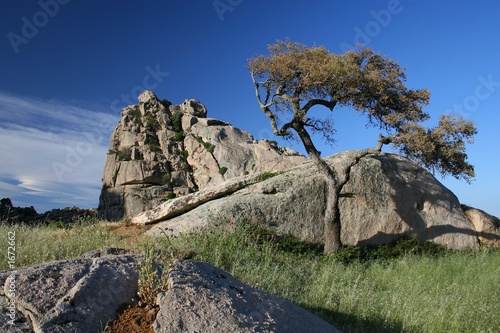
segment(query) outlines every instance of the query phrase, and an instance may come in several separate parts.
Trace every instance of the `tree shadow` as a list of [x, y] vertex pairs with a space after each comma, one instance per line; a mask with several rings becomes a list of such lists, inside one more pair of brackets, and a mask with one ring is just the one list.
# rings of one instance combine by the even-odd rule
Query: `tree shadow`
[[432, 210], [438, 208], [450, 214], [455, 214], [463, 211], [457, 198], [450, 190], [445, 187], [431, 174], [410, 161], [406, 161], [393, 154], [380, 154], [372, 157], [381, 163], [384, 175], [389, 179], [387, 183], [392, 189], [391, 200], [396, 204], [395, 211], [403, 222], [409, 226], [409, 230], [396, 234], [380, 232], [373, 236], [360, 242], [360, 246], [391, 243], [402, 236], [415, 237], [421, 242], [430, 241], [446, 235], [459, 234], [471, 236], [477, 239], [477, 235], [471, 222], [470, 228], [446, 224], [428, 225], [424, 217], [430, 204]]
[[[401, 322], [395, 321], [388, 321], [383, 318], [361, 318], [348, 313], [344, 313], [321, 307], [317, 307], [301, 305], [303, 308], [328, 322], [340, 330], [345, 333], [355, 332], [356, 333], [362, 332], [379, 333], [401, 333], [409, 330], [410, 329]], [[419, 331], [417, 330], [412, 330], [413, 331]]]

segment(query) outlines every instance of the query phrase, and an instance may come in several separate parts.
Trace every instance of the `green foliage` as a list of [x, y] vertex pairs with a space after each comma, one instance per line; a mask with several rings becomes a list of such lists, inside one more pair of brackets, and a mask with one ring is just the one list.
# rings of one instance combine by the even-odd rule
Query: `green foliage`
[[270, 293], [292, 301], [321, 317], [346, 332], [408, 332], [423, 333], [446, 332], [491, 332], [500, 318], [498, 307], [498, 268], [500, 264], [500, 251], [491, 249], [478, 251], [443, 252], [438, 255], [428, 254], [427, 250], [415, 251], [416, 241], [409, 239], [395, 244], [397, 256], [389, 255], [387, 260], [375, 259], [351, 260], [346, 264], [341, 262], [333, 255], [323, 255], [320, 247], [277, 235], [258, 226], [240, 223], [228, 228], [234, 231], [230, 233], [223, 231], [229, 226], [220, 222], [202, 234], [182, 236], [167, 242], [158, 237], [158, 247], [166, 246], [176, 253], [192, 253], [194, 260], [206, 261], [229, 272], [242, 281]]
[[215, 147], [215, 145], [209, 142], [205, 142], [202, 137], [198, 137], [197, 139], [199, 143], [203, 145], [207, 151], [213, 154]]
[[[75, 258], [88, 251], [100, 248], [109, 247], [123, 247], [122, 238], [118, 235], [111, 233], [111, 228], [108, 223], [104, 224], [100, 224], [96, 218], [82, 218], [77, 221], [72, 223], [62, 224], [54, 222], [41, 223], [37, 225], [33, 225], [17, 224], [11, 225], [0, 223], [0, 235], [6, 235], [10, 232], [15, 232], [16, 238], [16, 267], [19, 267], [57, 260]], [[0, 237], [0, 247], [7, 249], [7, 237]], [[8, 268], [6, 259], [0, 262], [0, 270], [4, 270]]]
[[107, 155], [112, 155], [116, 154], [116, 151], [112, 149], [109, 149]]
[[174, 140], [177, 141], [183, 141], [184, 139], [184, 132], [182, 131], [178, 131], [180, 132], [176, 132], [175, 135]]
[[213, 153], [215, 148], [215, 145], [209, 142], [204, 142], [204, 146], [207, 151], [211, 153]]
[[273, 177], [279, 174], [278, 172], [271, 172], [265, 171], [267, 172], [263, 172], [259, 179], [260, 181], [264, 181]]
[[244, 173], [243, 174], [244, 176], [249, 174], [250, 173], [246, 170], [242, 172]]
[[158, 131], [161, 127], [160, 123], [158, 121], [154, 116], [150, 115], [148, 115], [147, 118], [147, 127], [156, 131]]
[[167, 192], [166, 197], [168, 199], [172, 199], [176, 198], [176, 194], [172, 192]]
[[145, 255], [145, 259], [141, 265], [139, 272], [138, 295], [140, 300], [139, 305], [152, 305], [156, 304], [156, 299], [159, 292], [167, 290], [167, 274], [163, 274], [163, 268], [168, 267], [168, 264], [158, 265], [159, 258], [155, 256], [154, 249], [151, 245], [146, 243], [144, 249]]
[[221, 168], [220, 166], [219, 172], [222, 176], [223, 175], [227, 172], [228, 168], [224, 166], [222, 166]]
[[189, 156], [189, 152], [186, 150], [180, 151], [182, 150], [176, 149], [174, 152], [175, 155], [185, 157], [183, 158], [187, 158]]
[[117, 154], [119, 161], [130, 161], [131, 159], [131, 148], [129, 147], [125, 147], [127, 148], [123, 148], [117, 152]]
[[176, 112], [172, 114], [171, 118], [171, 122], [173, 130], [177, 133], [178, 133], [183, 131], [182, 126], [182, 113], [180, 112]]
[[131, 117], [132, 115], [133, 123], [136, 125], [138, 125], [142, 123], [142, 119], [141, 114], [138, 108], [134, 108], [130, 113]]
[[[319, 46], [310, 47], [287, 39], [268, 46], [269, 55], [260, 55], [250, 59], [247, 66], [254, 82], [255, 92], [260, 108], [270, 120], [274, 133], [287, 139], [298, 135], [304, 144], [309, 155], [319, 157], [320, 153], [310, 139], [308, 129], [321, 135], [330, 144], [335, 143], [335, 129], [333, 121], [327, 116], [320, 118], [309, 117], [308, 112], [318, 104], [332, 110], [336, 107], [347, 107], [366, 115], [369, 124], [379, 128], [387, 133], [378, 143], [387, 144], [391, 143], [405, 155], [432, 171], [468, 181], [474, 176], [474, 168], [467, 160], [466, 143], [471, 143], [477, 131], [473, 123], [458, 116], [442, 115], [436, 128], [427, 129], [423, 124], [431, 116], [422, 109], [430, 100], [430, 92], [426, 89], [410, 89], [405, 86], [406, 76], [405, 69], [400, 67], [398, 63], [366, 47], [357, 49], [341, 54], [330, 53], [325, 47]], [[278, 119], [288, 118], [279, 124]]]
[[[164, 270], [173, 257], [205, 261], [227, 271], [245, 283], [298, 304], [346, 332], [397, 332], [420, 333], [451, 332], [494, 332], [500, 321], [498, 270], [500, 266], [500, 249], [490, 249], [442, 252], [409, 239], [373, 250], [378, 252], [377, 256], [368, 256], [363, 260], [349, 260], [344, 263], [335, 255], [322, 255], [321, 247], [299, 241], [293, 237], [277, 235], [261, 226], [242, 222], [233, 224], [219, 220], [203, 233], [185, 235], [178, 237], [146, 237], [129, 242], [113, 230], [112, 223], [101, 223], [94, 219], [84, 219], [64, 229], [41, 225], [36, 227], [0, 224], [0, 235], [16, 233], [16, 268], [55, 260], [75, 258], [88, 251], [105, 247], [129, 247], [146, 254], [144, 263], [140, 269], [141, 303], [152, 304], [156, 291], [165, 290]], [[0, 237], [0, 248], [8, 248], [8, 237]], [[349, 256], [358, 258], [360, 253], [351, 247]], [[0, 262], [0, 270], [8, 269], [7, 260]], [[131, 234], [136, 238], [139, 231], [134, 230]]]

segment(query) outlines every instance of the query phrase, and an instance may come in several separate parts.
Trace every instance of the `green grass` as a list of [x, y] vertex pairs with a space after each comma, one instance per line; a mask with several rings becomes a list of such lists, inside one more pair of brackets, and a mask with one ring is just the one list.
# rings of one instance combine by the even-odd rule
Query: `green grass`
[[352, 260], [346, 264], [344, 254], [325, 256], [313, 245], [294, 241], [290, 237], [274, 238], [250, 226], [239, 226], [234, 234], [228, 235], [213, 229], [208, 235], [183, 237], [166, 241], [158, 238], [156, 246], [173, 248], [182, 253], [194, 253], [194, 259], [208, 262], [229, 272], [242, 281], [270, 293], [288, 299], [318, 315], [347, 332], [497, 332], [500, 321], [500, 251], [491, 249], [455, 252], [443, 251], [427, 245], [417, 249], [412, 239], [396, 245], [408, 250], [400, 250], [398, 257], [386, 247], [375, 249], [368, 256], [379, 258], [367, 260]]
[[[346, 332], [497, 332], [500, 321], [500, 249], [484, 249], [476, 251], [446, 251], [427, 245], [421, 245], [410, 239], [389, 247], [360, 250], [347, 247], [338, 254], [325, 256], [317, 245], [300, 242], [291, 237], [277, 236], [267, 230], [246, 224], [238, 224], [232, 234], [222, 232], [215, 226], [203, 235], [190, 235], [173, 238], [162, 237], [152, 238], [137, 236], [144, 230], [123, 224], [108, 224], [85, 221], [66, 229], [43, 226], [35, 227], [0, 225], [0, 247], [7, 249], [7, 232], [16, 231], [16, 267], [54, 260], [75, 257], [89, 250], [107, 246], [125, 246], [139, 250], [147, 248], [163, 249], [165, 259], [173, 256], [206, 261], [229, 272], [242, 281], [265, 291], [290, 300], [325, 319]], [[0, 269], [6, 269], [6, 261], [2, 260]]]
[[[71, 258], [75, 258], [84, 253], [98, 248], [109, 247], [124, 246], [123, 236], [111, 233], [111, 225], [107, 226], [100, 224], [94, 219], [86, 219], [68, 225], [64, 228], [57, 227], [57, 223], [46, 225], [31, 226], [19, 224], [10, 225], [5, 223], [0, 223], [0, 247], [7, 254], [9, 232], [15, 232], [15, 268], [51, 261]], [[4, 270], [8, 269], [7, 259], [0, 261], [0, 270]]]

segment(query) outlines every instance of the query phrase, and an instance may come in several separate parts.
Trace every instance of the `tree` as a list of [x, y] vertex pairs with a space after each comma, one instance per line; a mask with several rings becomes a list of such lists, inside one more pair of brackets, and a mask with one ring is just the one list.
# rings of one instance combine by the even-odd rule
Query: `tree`
[[[250, 59], [247, 64], [254, 84], [256, 97], [261, 109], [269, 119], [275, 135], [287, 138], [298, 137], [304, 146], [309, 158], [314, 161], [320, 172], [324, 175], [328, 191], [324, 225], [325, 253], [336, 252], [340, 247], [341, 226], [339, 208], [340, 192], [349, 179], [350, 169], [363, 157], [369, 154], [380, 154], [383, 145], [390, 144], [404, 155], [432, 171], [470, 181], [474, 176], [474, 167], [466, 161], [465, 144], [472, 143], [476, 130], [473, 123], [458, 116], [442, 115], [437, 127], [428, 129], [422, 123], [431, 117], [422, 109], [429, 102], [430, 94], [426, 89], [409, 89], [405, 85], [406, 76], [404, 70], [395, 62], [365, 47], [341, 54], [334, 54], [320, 46], [309, 47], [289, 40], [279, 41], [268, 46], [269, 55], [260, 55]], [[337, 107], [347, 107], [367, 115], [368, 124], [380, 128], [386, 135], [380, 134], [376, 147], [358, 151], [354, 156], [341, 170], [336, 172], [323, 160], [309, 133], [320, 133], [329, 144], [334, 142], [335, 129], [331, 117], [313, 118], [307, 115], [314, 106], [322, 106], [332, 111]]]

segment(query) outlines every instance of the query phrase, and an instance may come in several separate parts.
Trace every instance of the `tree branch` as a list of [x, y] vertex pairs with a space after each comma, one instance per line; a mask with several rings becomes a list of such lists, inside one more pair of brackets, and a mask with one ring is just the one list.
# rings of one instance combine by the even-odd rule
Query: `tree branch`
[[332, 100], [328, 101], [321, 99], [311, 99], [311, 100], [307, 102], [307, 104], [301, 109], [305, 112], [306, 112], [312, 107], [316, 105], [322, 105], [326, 107], [331, 111], [333, 110], [337, 103], [337, 101]]

